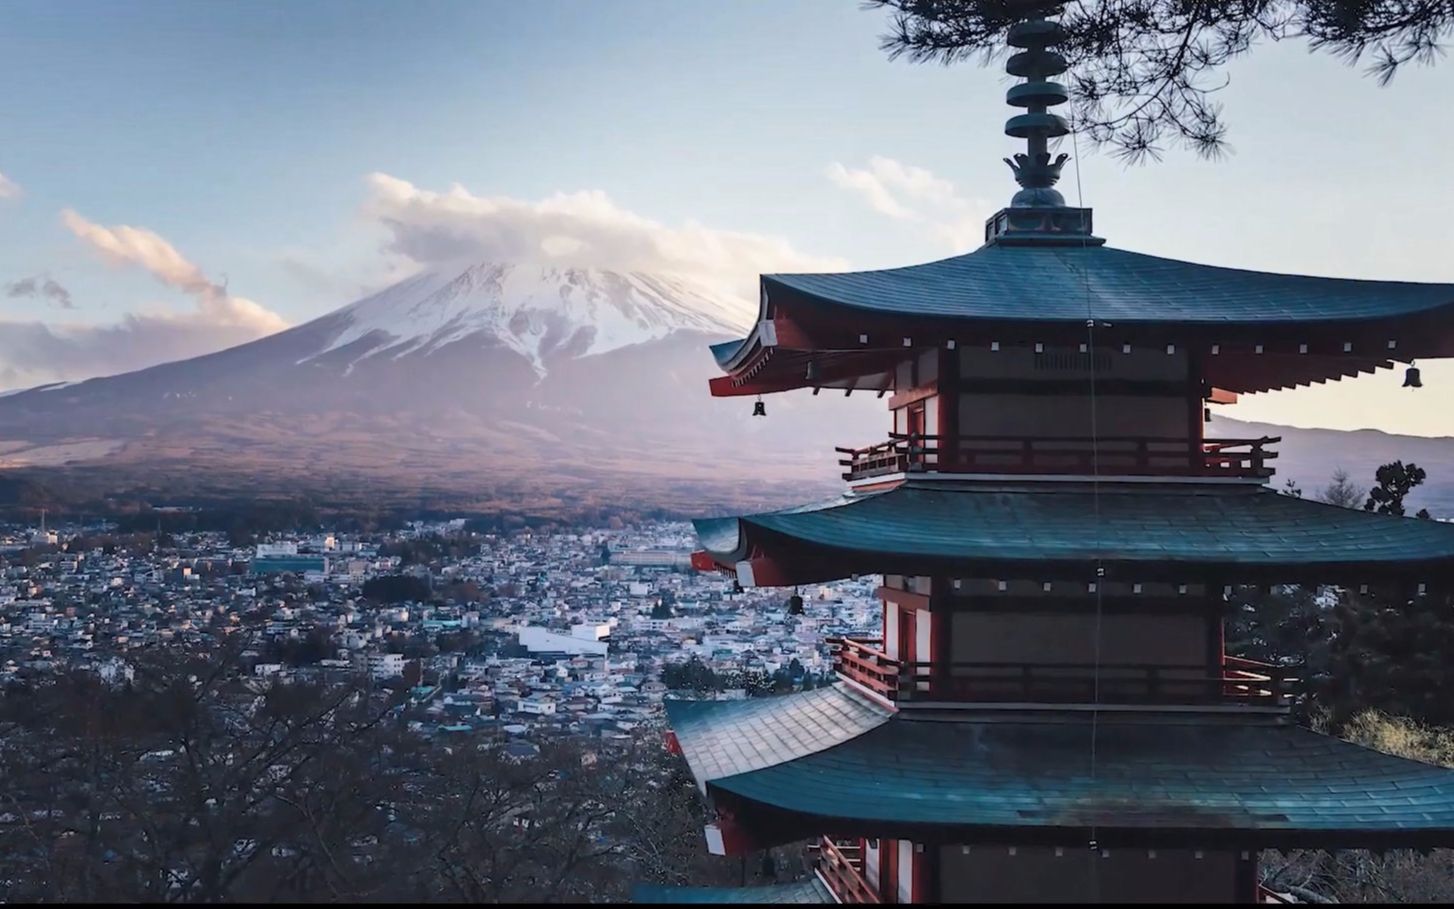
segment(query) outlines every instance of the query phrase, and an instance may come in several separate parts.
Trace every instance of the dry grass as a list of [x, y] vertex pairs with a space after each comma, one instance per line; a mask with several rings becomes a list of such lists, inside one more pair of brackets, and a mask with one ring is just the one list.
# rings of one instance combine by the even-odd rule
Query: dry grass
[[1381, 752], [1448, 767], [1454, 767], [1454, 730], [1425, 726], [1409, 719], [1389, 716], [1377, 710], [1366, 710], [1354, 716], [1343, 728], [1340, 735], [1346, 740]]
[[[1454, 850], [1439, 849], [1426, 852], [1399, 849], [1377, 854], [1366, 850], [1270, 852], [1263, 856], [1264, 883], [1272, 889], [1292, 893], [1306, 901], [1447, 903], [1454, 902]], [[1427, 726], [1406, 718], [1390, 716], [1372, 708], [1357, 714], [1336, 733], [1345, 740], [1382, 752], [1437, 765], [1454, 767], [1454, 730]], [[1326, 715], [1313, 718], [1313, 728], [1327, 732], [1328, 721]]]

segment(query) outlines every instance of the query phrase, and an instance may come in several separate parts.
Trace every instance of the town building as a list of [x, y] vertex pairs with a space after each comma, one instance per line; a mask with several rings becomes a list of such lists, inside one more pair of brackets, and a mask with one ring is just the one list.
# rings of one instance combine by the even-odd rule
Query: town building
[[691, 566], [689, 553], [672, 550], [630, 550], [626, 551], [613, 551], [610, 557], [611, 563], [619, 565], [667, 568], [689, 570]]
[[383, 652], [357, 652], [352, 655], [352, 667], [354, 672], [360, 675], [366, 675], [374, 681], [380, 681], [400, 677], [404, 672], [405, 660], [402, 654]]
[[[275, 532], [261, 550], [237, 547], [225, 532], [179, 532], [143, 542], [116, 537], [112, 524], [53, 523], [59, 548], [37, 543], [35, 526], [0, 525], [0, 684], [36, 684], [72, 670], [91, 672], [108, 684], [124, 684], [133, 673], [134, 653], [174, 644], [205, 653], [241, 635], [238, 663], [239, 690], [255, 693], [278, 683], [348, 684], [371, 676], [376, 693], [408, 691], [400, 710], [407, 727], [424, 737], [489, 736], [508, 725], [526, 736], [564, 735], [614, 743], [659, 720], [669, 688], [660, 678], [664, 669], [698, 653], [698, 638], [710, 634], [714, 651], [703, 654], [719, 687], [739, 687], [742, 674], [797, 663], [817, 681], [830, 658], [819, 627], [866, 633], [877, 577], [824, 585], [813, 616], [783, 616], [776, 593], [735, 592], [725, 577], [656, 566], [602, 565], [602, 548], [689, 553], [690, 524], [649, 522], [593, 531], [468, 534], [476, 546], [455, 546], [450, 554], [424, 555], [405, 566], [399, 552], [405, 542], [456, 532], [451, 524], [432, 522], [406, 530], [334, 535], [314, 527]], [[253, 557], [304, 557], [326, 546], [330, 535], [336, 547], [327, 576], [249, 573]], [[426, 602], [365, 596], [369, 580], [422, 571], [437, 579]], [[670, 596], [674, 617], [647, 628], [637, 625]], [[542, 649], [520, 647], [519, 628], [536, 628], [525, 637]]]
[[562, 634], [537, 626], [521, 626], [518, 630], [518, 641], [520, 646], [533, 653], [566, 655], [589, 654], [606, 655], [610, 644], [594, 637], [572, 634]]
[[313, 576], [309, 579], [320, 579], [328, 570], [328, 559], [323, 555], [308, 553], [300, 553], [298, 543], [290, 541], [272, 543], [261, 543], [256, 545], [254, 555], [249, 567], [252, 574], [262, 575], [289, 572], [294, 574]]

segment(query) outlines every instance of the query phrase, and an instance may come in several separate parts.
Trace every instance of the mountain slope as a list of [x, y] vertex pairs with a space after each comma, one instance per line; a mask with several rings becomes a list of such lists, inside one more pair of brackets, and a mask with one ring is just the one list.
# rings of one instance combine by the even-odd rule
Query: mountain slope
[[[752, 418], [750, 398], [712, 399], [706, 383], [717, 370], [705, 346], [740, 334], [753, 315], [751, 307], [669, 278], [581, 269], [550, 269], [489, 263], [420, 275], [298, 327], [228, 350], [122, 375], [0, 395], [0, 467], [61, 465], [61, 484], [90, 484], [102, 492], [125, 487], [152, 501], [304, 491], [335, 498], [367, 489], [368, 499], [435, 496], [441, 507], [565, 512], [591, 502], [700, 514], [729, 508], [782, 506], [840, 488], [834, 446], [880, 442], [886, 428], [885, 403], [871, 395], [790, 393], [771, 397], [766, 418]], [[1226, 437], [1281, 436], [1275, 486], [1291, 476], [1312, 496], [1340, 466], [1365, 486], [1379, 463], [1414, 460], [1429, 471], [1429, 482], [1411, 496], [1411, 504], [1454, 515], [1454, 441], [1240, 423], [1217, 415], [1208, 432]]]
[[805, 394], [776, 399], [769, 419], [752, 419], [749, 400], [710, 398], [705, 383], [716, 371], [706, 345], [742, 334], [752, 307], [671, 278], [580, 269], [546, 269], [486, 263], [457, 271], [422, 274], [306, 324], [229, 350], [121, 375], [0, 396], [0, 466], [46, 463], [48, 458], [104, 467], [140, 484], [179, 489], [271, 482], [291, 487], [361, 482], [388, 489], [434, 488], [469, 493], [483, 489], [535, 501], [583, 483], [591, 496], [651, 502], [692, 491], [705, 502], [767, 502], [760, 476], [825, 489], [836, 476], [832, 445], [867, 442], [875, 435], [883, 403], [863, 396], [833, 404]]
[[422, 274], [349, 306], [336, 314], [348, 324], [321, 353], [325, 354], [373, 338], [393, 358], [420, 351], [427, 352], [472, 336], [485, 335], [527, 358], [541, 375], [547, 371], [546, 362], [557, 355], [587, 356], [662, 338], [678, 330], [728, 335], [741, 332], [755, 313], [740, 301], [711, 294], [679, 280], [635, 273], [623, 274], [595, 269], [544, 269], [488, 263], [469, 267], [460, 273], [436, 272]]
[[[525, 389], [546, 377], [553, 365], [693, 333], [717, 340], [740, 333], [751, 316], [743, 303], [670, 279], [583, 269], [561, 269], [484, 264], [458, 271], [424, 273], [305, 324], [235, 348], [120, 375], [12, 393], [0, 399], [0, 426], [46, 439], [74, 433], [79, 423], [126, 436], [137, 418], [150, 425], [199, 414], [305, 411], [339, 408], [369, 412], [409, 406], [426, 408], [467, 398], [475, 408], [510, 407]], [[472, 391], [458, 382], [478, 384]], [[156, 414], [128, 410], [145, 407]]]

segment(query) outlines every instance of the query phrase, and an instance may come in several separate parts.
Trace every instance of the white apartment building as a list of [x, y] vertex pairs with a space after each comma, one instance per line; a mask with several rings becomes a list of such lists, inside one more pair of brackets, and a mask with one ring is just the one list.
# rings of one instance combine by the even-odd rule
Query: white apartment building
[[365, 671], [374, 682], [402, 676], [404, 668], [404, 659], [402, 654], [392, 653], [366, 653], [358, 652], [351, 655], [350, 661], [353, 671], [361, 673]]
[[540, 695], [532, 695], [520, 700], [518, 710], [522, 713], [541, 716], [555, 715], [557, 705], [554, 699]]

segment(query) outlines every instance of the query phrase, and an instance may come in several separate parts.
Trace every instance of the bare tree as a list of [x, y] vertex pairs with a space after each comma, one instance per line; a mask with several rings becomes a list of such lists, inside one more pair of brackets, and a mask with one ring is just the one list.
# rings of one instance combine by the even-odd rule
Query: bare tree
[[137, 657], [132, 682], [114, 687], [87, 673], [70, 674], [27, 694], [7, 693], [0, 705], [6, 728], [0, 763], [6, 782], [0, 804], [16, 822], [0, 829], [0, 866], [16, 860], [45, 870], [42, 874], [0, 875], [11, 880], [27, 880], [34, 892], [14, 894], [17, 899], [75, 900], [212, 901], [265, 896], [264, 883], [277, 877], [279, 856], [297, 863], [321, 859], [300, 843], [299, 817], [290, 798], [302, 793], [333, 802], [338, 820], [366, 830], [367, 798], [358, 783], [369, 731], [376, 729], [388, 708], [348, 686], [325, 687], [253, 682], [238, 673], [236, 645], [206, 656], [170, 649]]
[[396, 901], [534, 902], [624, 899], [634, 881], [723, 883], [737, 880], [740, 863], [709, 857], [702, 848], [703, 806], [693, 784], [652, 733], [622, 744], [540, 734], [532, 744], [497, 732], [433, 739], [408, 731], [395, 696], [355, 685], [295, 684], [248, 676], [238, 640], [219, 651], [199, 654], [169, 647], [135, 657], [132, 680], [114, 685], [82, 671], [0, 693], [0, 900], [53, 902]]
[[1367, 490], [1359, 488], [1352, 483], [1349, 473], [1342, 468], [1337, 468], [1333, 473], [1331, 481], [1317, 496], [1319, 501], [1345, 508], [1360, 509], [1367, 495]]

